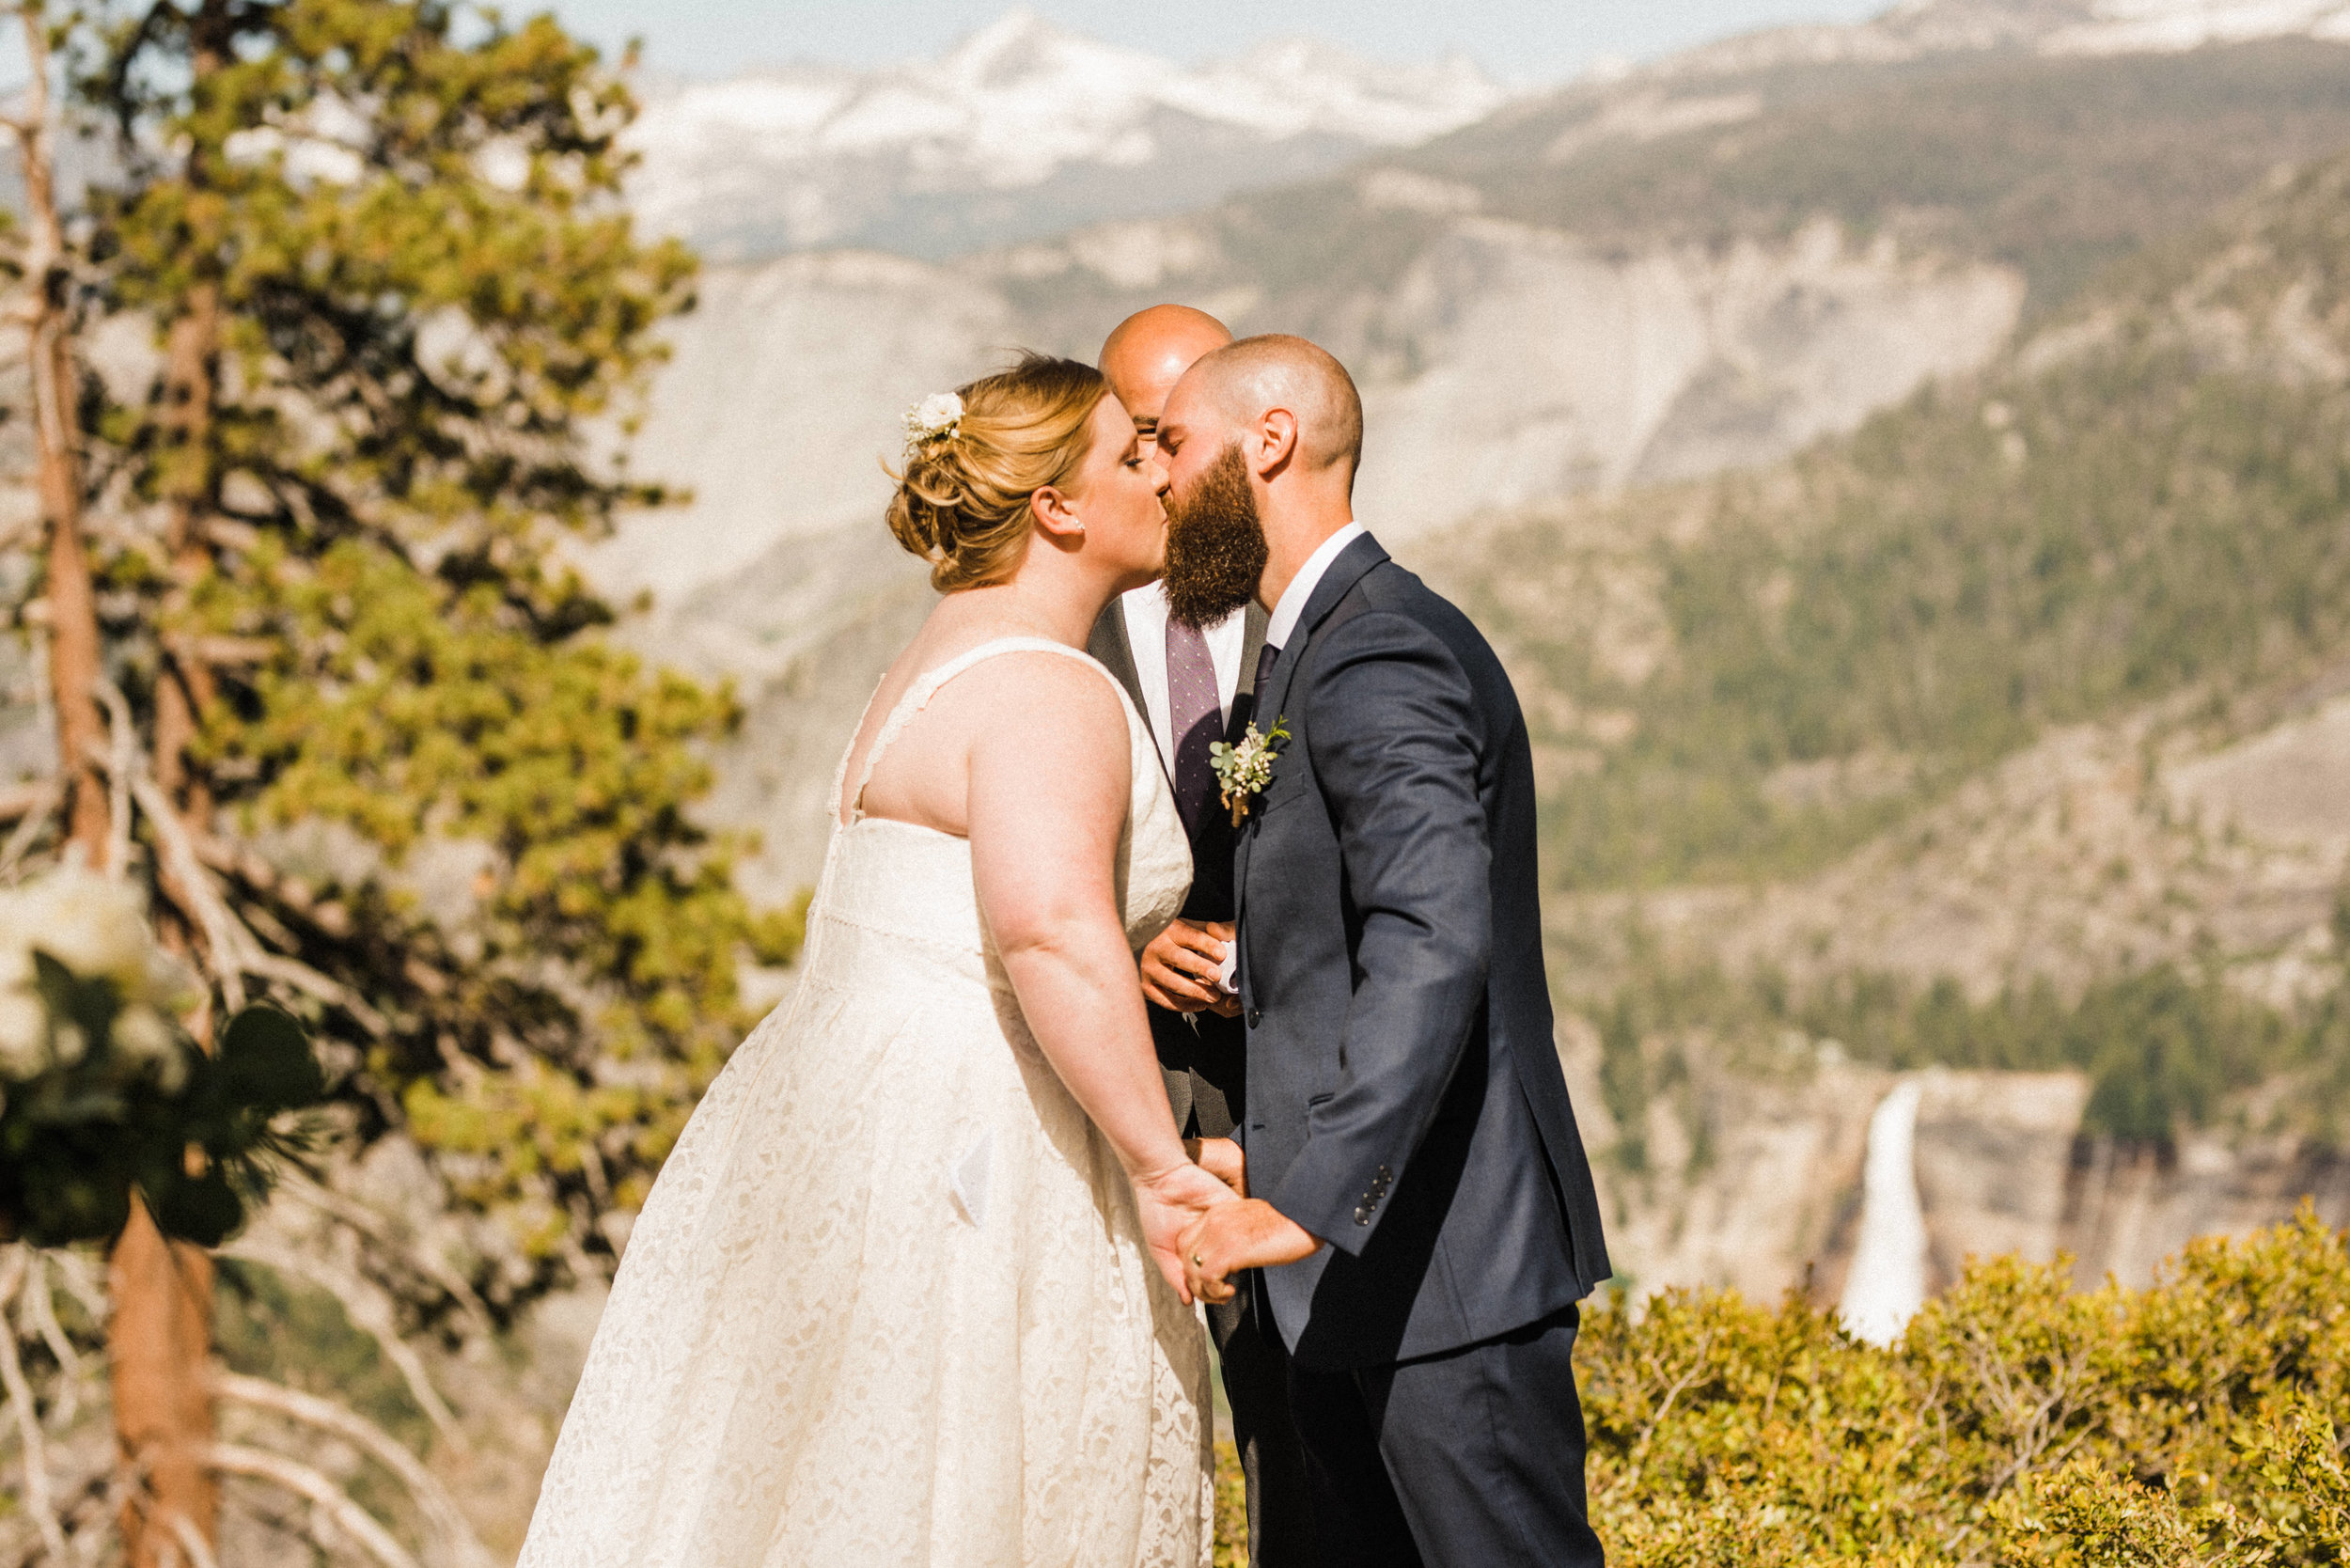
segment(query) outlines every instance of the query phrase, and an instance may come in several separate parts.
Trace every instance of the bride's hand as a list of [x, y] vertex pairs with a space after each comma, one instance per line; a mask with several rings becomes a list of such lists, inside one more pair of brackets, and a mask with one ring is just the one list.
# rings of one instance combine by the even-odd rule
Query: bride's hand
[[1145, 1245], [1162, 1274], [1187, 1306], [1193, 1301], [1177, 1239], [1212, 1207], [1239, 1200], [1232, 1189], [1199, 1167], [1187, 1160], [1152, 1174], [1136, 1176], [1134, 1184]]

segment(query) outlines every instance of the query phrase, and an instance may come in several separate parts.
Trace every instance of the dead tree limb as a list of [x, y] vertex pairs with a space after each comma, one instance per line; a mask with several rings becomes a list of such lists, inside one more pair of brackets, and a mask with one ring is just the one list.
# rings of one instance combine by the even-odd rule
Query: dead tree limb
[[215, 1374], [215, 1389], [223, 1399], [343, 1437], [395, 1475], [408, 1490], [431, 1526], [466, 1568], [487, 1568], [494, 1561], [446, 1489], [407, 1448], [372, 1422], [334, 1402], [257, 1378], [224, 1372]]
[[[49, 1557], [60, 1565], [70, 1562], [68, 1542], [55, 1509], [48, 1468], [47, 1447], [31, 1388], [24, 1371], [14, 1331], [0, 1317], [0, 1382], [16, 1420], [22, 1450], [25, 1485], [24, 1499]], [[5, 1262], [0, 1262], [0, 1309], [12, 1299], [28, 1279], [30, 1250], [19, 1244], [8, 1248]]]
[[311, 1466], [272, 1451], [241, 1445], [214, 1443], [204, 1449], [203, 1459], [214, 1471], [266, 1481], [302, 1497], [365, 1549], [384, 1568], [421, 1568], [417, 1562], [383, 1525], [342, 1492], [328, 1477]]
[[384, 1356], [403, 1376], [411, 1393], [445, 1440], [461, 1450], [467, 1447], [455, 1415], [435, 1388], [421, 1358], [399, 1333], [390, 1298], [360, 1278], [306, 1251], [276, 1246], [251, 1235], [239, 1238], [222, 1249], [225, 1256], [262, 1265], [319, 1288], [336, 1300], [353, 1325], [374, 1339]]

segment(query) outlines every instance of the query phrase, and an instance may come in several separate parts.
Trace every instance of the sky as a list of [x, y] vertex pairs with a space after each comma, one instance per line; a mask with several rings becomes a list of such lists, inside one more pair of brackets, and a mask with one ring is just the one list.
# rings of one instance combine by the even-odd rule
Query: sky
[[[1457, 49], [1511, 85], [1533, 86], [1569, 79], [1599, 60], [1647, 58], [1708, 39], [1788, 22], [1855, 21], [1885, 8], [1890, 0], [1193, 0], [1173, 6], [1113, 5], [1102, 0], [1028, 0], [1028, 8], [1073, 31], [1192, 62], [1235, 55], [1269, 38], [1304, 34], [1338, 42], [1368, 57], [1400, 63], [1430, 61]], [[659, 71], [721, 77], [748, 68], [803, 60], [870, 66], [933, 55], [1001, 15], [1011, 0], [545, 0], [573, 31], [615, 48], [632, 37], [644, 39], [647, 64]], [[506, 7], [510, 15], [540, 8], [537, 3]]]

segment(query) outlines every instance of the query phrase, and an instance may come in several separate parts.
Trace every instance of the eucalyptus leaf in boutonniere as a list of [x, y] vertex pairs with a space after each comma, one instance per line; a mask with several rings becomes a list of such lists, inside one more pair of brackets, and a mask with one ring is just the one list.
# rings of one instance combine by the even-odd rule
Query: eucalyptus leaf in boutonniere
[[1214, 743], [1210, 748], [1211, 762], [1221, 787], [1221, 801], [1230, 809], [1233, 826], [1238, 827], [1248, 813], [1250, 799], [1269, 787], [1278, 746], [1291, 738], [1283, 717], [1277, 718], [1269, 733], [1263, 732], [1251, 721], [1238, 744]]

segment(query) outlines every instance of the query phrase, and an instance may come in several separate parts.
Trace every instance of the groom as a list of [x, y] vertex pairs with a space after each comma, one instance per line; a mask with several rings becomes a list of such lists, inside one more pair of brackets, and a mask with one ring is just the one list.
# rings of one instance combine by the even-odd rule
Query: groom
[[[1140, 964], [1152, 1027], [1178, 1129], [1188, 1139], [1229, 1140], [1246, 1104], [1246, 1028], [1217, 980], [1231, 934], [1233, 826], [1217, 797], [1208, 748], [1248, 723], [1248, 681], [1263, 641], [1265, 613], [1249, 602], [1198, 626], [1171, 620], [1161, 587], [1155, 583], [1112, 601], [1092, 632], [1089, 651], [1122, 682], [1151, 727], [1171, 780], [1194, 856], [1195, 880], [1181, 917], [1143, 951]], [[1246, 1484], [1251, 1561], [1259, 1568], [1308, 1568], [1314, 1560], [1304, 1465], [1289, 1413], [1286, 1368], [1278, 1342], [1239, 1299], [1210, 1305], [1206, 1315], [1219, 1356]], [[1102, 347], [1100, 368], [1148, 446], [1170, 388], [1198, 358], [1231, 342], [1231, 334], [1214, 318], [1183, 306], [1161, 304], [1121, 321]]]
[[1530, 744], [1511, 683], [1487, 642], [1460, 612], [1394, 563], [1351, 514], [1362, 406], [1343, 367], [1303, 338], [1244, 339], [1200, 359], [1170, 395], [1157, 431], [1169, 512], [1166, 592], [1177, 619], [1208, 620], [1253, 595], [1272, 607], [1256, 687], [1254, 729], [1277, 743], [1269, 778], [1251, 789], [1235, 860], [1238, 983], [1247, 1031], [1249, 1097], [1242, 1134], [1250, 1200], [1213, 1209], [1181, 1241], [1194, 1290], [1211, 1302], [1230, 1296], [1230, 1276], [1261, 1268], [1256, 1299], [1291, 1352], [1292, 1407], [1306, 1454], [1321, 1560], [1335, 1565], [1594, 1564], [1602, 1554], [1586, 1518], [1583, 1428], [1571, 1361], [1580, 1300], [1610, 1274], [1594, 1191], [1556, 1054], [1543, 957]]

